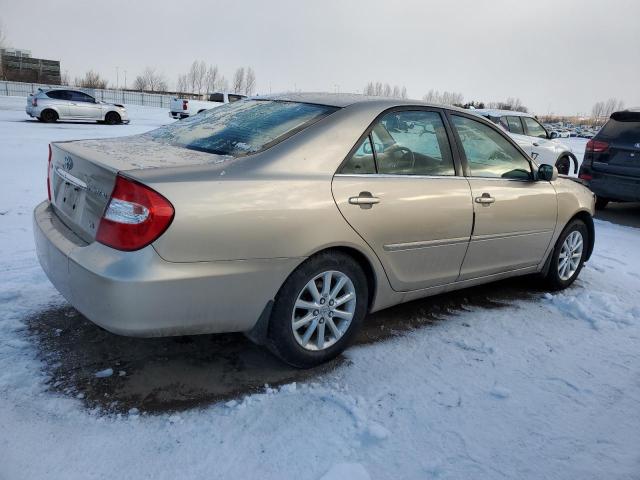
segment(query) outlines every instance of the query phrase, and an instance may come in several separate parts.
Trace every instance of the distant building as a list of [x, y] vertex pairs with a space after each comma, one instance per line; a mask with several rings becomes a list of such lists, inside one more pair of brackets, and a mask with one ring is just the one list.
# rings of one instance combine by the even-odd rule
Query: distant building
[[13, 49], [5, 48], [7, 49], [0, 49], [0, 79], [10, 81], [41, 83], [59, 85], [61, 82], [60, 61], [35, 58], [31, 57], [31, 51], [27, 50]]

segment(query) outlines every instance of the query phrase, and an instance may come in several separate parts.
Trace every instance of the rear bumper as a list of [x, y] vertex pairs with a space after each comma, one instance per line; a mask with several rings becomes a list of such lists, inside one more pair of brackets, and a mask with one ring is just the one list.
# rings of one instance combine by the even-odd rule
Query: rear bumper
[[250, 330], [288, 275], [299, 263], [300, 259], [245, 260], [189, 263], [174, 263], [163, 260], [150, 245], [132, 253], [112, 249], [97, 242], [87, 244], [73, 234], [58, 218], [46, 201], [36, 207], [33, 220], [37, 254], [43, 269], [53, 284], [68, 301], [90, 320], [113, 333], [132, 336], [162, 336], [240, 331]]
[[640, 178], [636, 178], [600, 172], [591, 170], [592, 179], [588, 183], [589, 188], [598, 196], [612, 200], [635, 202], [640, 200]]
[[189, 113], [179, 112], [170, 111], [169, 114], [170, 117], [176, 119], [183, 119], [189, 117]]

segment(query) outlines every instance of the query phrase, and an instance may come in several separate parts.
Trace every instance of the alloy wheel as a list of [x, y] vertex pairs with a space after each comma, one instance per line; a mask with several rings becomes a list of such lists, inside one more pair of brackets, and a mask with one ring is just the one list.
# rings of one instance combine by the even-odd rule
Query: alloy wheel
[[298, 295], [292, 313], [291, 324], [295, 339], [300, 346], [307, 350], [318, 351], [327, 349], [336, 343], [348, 330], [352, 322], [356, 307], [356, 291], [352, 280], [345, 274], [338, 271], [332, 270], [323, 272], [317, 275], [304, 286]]
[[563, 281], [569, 281], [577, 271], [579, 267], [582, 256], [584, 243], [582, 233], [577, 230], [573, 230], [566, 238], [561, 248], [558, 258], [558, 276]]

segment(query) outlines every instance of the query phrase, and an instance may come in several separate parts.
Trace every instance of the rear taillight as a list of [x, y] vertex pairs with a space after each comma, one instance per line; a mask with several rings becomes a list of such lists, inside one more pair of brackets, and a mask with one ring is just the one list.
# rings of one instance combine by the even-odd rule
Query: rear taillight
[[591, 181], [593, 178], [594, 177], [590, 174], [584, 173], [580, 173], [579, 176], [579, 178], [585, 181]]
[[146, 186], [137, 182], [118, 175], [114, 189], [97, 231], [96, 240], [106, 245], [119, 250], [130, 251], [141, 249], [157, 239], [169, 227], [174, 215], [174, 209], [171, 203], [163, 196]]
[[51, 202], [52, 197], [51, 192], [51, 170], [52, 166], [51, 162], [52, 158], [52, 151], [50, 143], [48, 147], [49, 151], [48, 157], [47, 176], [47, 184], [48, 200]]
[[592, 139], [588, 141], [586, 145], [585, 152], [599, 153], [604, 152], [609, 148], [609, 143]]
[[36, 97], [32, 97], [31, 103], [33, 107], [37, 107], [37, 99]]
[[188, 110], [188, 100], [183, 100], [182, 106], [183, 110]]

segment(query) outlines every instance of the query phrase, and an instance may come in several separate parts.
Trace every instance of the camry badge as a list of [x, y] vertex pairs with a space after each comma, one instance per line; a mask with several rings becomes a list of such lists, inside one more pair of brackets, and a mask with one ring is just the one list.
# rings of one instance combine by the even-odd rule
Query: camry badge
[[70, 171], [73, 167], [73, 161], [71, 157], [69, 156], [65, 156], [63, 166], [65, 170]]

